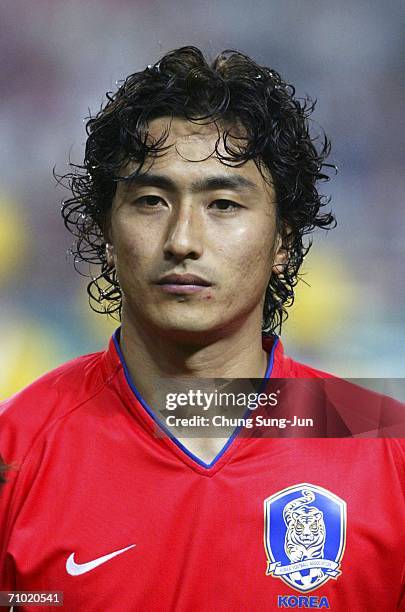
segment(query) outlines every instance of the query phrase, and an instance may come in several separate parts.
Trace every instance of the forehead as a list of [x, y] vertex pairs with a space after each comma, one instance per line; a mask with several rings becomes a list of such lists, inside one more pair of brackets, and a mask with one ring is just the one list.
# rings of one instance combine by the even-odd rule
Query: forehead
[[167, 133], [166, 146], [175, 148], [187, 149], [191, 151], [198, 149], [205, 149], [206, 155], [215, 154], [215, 145], [219, 138], [219, 150], [221, 154], [225, 153], [222, 137], [225, 131], [229, 131], [231, 135], [230, 139], [234, 145], [238, 140], [245, 138], [245, 131], [242, 127], [235, 124], [228, 124], [211, 122], [209, 123], [198, 123], [177, 117], [161, 117], [151, 121], [148, 127], [149, 138], [154, 141], [160, 137], [163, 133]]
[[254, 182], [260, 188], [267, 191], [271, 188], [271, 179], [270, 174], [264, 179], [255, 162], [251, 159], [239, 167], [231, 161], [226, 161], [226, 164], [220, 159], [222, 155], [229, 156], [224, 147], [223, 135], [227, 131], [227, 141], [232, 148], [244, 146], [246, 137], [246, 133], [243, 127], [235, 123], [210, 123], [204, 124], [192, 122], [186, 119], [175, 117], [161, 117], [151, 121], [148, 126], [148, 143], [158, 142], [164, 133], [166, 137], [164, 144], [165, 149], [164, 153], [152, 158], [147, 166], [147, 170], [161, 170], [174, 174], [178, 171], [185, 181], [187, 176], [209, 173], [234, 174], [242, 175]]

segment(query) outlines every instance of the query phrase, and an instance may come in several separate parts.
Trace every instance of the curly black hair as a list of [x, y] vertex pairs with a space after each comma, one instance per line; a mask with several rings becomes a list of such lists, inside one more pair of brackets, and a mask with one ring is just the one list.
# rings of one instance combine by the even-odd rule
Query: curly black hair
[[[295, 98], [295, 88], [283, 80], [275, 70], [259, 65], [247, 56], [234, 50], [223, 51], [210, 65], [197, 47], [187, 46], [168, 53], [157, 63], [127, 77], [115, 93], [107, 92], [107, 102], [94, 117], [89, 117], [86, 126], [87, 140], [83, 165], [70, 164], [72, 171], [59, 179], [67, 182], [72, 196], [62, 204], [62, 214], [66, 226], [76, 239], [71, 251], [77, 270], [83, 261], [98, 266], [96, 277], [92, 275], [88, 287], [90, 304], [94, 311], [121, 316], [121, 291], [115, 269], [110, 267], [106, 258], [105, 228], [118, 181], [126, 179], [118, 174], [126, 162], [134, 160], [140, 173], [146, 161], [165, 152], [166, 131], [156, 143], [148, 139], [148, 122], [161, 116], [178, 117], [196, 122], [213, 123], [222, 128], [215, 152], [224, 164], [242, 165], [249, 160], [254, 161], [264, 177], [269, 174], [276, 193], [278, 227], [281, 231], [289, 255], [287, 264], [282, 274], [273, 274], [266, 291], [263, 313], [263, 333], [278, 332], [287, 316], [286, 308], [292, 304], [300, 266], [312, 243], [310, 239], [304, 244], [304, 237], [316, 228], [331, 229], [336, 223], [333, 213], [320, 211], [330, 200], [318, 193], [317, 182], [330, 180], [325, 168], [336, 168], [325, 161], [330, 151], [330, 143], [323, 131], [318, 147], [318, 137], [310, 135], [309, 118], [316, 104], [309, 97]], [[239, 143], [231, 145], [229, 124], [243, 126], [246, 138]], [[218, 148], [221, 139], [224, 146], [221, 154]]]

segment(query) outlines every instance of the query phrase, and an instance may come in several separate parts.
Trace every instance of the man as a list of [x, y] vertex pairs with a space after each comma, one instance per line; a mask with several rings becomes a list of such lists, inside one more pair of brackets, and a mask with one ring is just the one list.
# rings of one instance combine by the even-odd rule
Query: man
[[[294, 91], [277, 73], [236, 52], [224, 52], [210, 66], [197, 48], [187, 47], [168, 53], [160, 62], [128, 77], [102, 110], [88, 122], [86, 156], [80, 172], [69, 176], [73, 195], [63, 207], [64, 222], [76, 237], [76, 259], [102, 266], [88, 286], [93, 308], [119, 314], [122, 323], [105, 352], [81, 357], [48, 374], [2, 405], [0, 451], [7, 463], [19, 466], [9, 476], [2, 495], [0, 542], [1, 589], [63, 591], [65, 610], [229, 611], [307, 607], [357, 611], [399, 609], [404, 556], [400, 530], [404, 519], [403, 451], [398, 440], [275, 439], [245, 435], [248, 428], [233, 428], [218, 437], [187, 437], [184, 424], [170, 421], [158, 390], [201, 379], [213, 388], [216, 380], [263, 379], [266, 390], [273, 379], [310, 378], [322, 380], [330, 376], [287, 358], [275, 331], [281, 327], [306, 250], [302, 237], [317, 227], [330, 228], [335, 218], [324, 211], [316, 182], [323, 178], [330, 143], [317, 150], [307, 128], [311, 106], [294, 98]], [[233, 407], [232, 415], [244, 416], [246, 405]], [[220, 402], [217, 416], [230, 414]], [[177, 413], [190, 417], [188, 404]]]

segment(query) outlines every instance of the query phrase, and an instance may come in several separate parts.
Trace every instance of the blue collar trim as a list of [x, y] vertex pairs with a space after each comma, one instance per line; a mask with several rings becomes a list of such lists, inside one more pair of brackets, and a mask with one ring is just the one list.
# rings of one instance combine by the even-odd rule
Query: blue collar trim
[[[242, 428], [242, 425], [236, 428], [223, 447], [210, 463], [206, 463], [193, 453], [179, 441], [163, 422], [159, 419], [155, 412], [151, 409], [140, 394], [133, 382], [119, 344], [120, 332], [120, 328], [116, 329], [113, 335], [113, 341], [124, 371], [126, 380], [131, 390], [137, 399], [146, 411], [160, 428], [166, 433], [180, 449], [196, 463], [204, 468], [208, 469], [214, 466], [227, 450], [239, 433]], [[267, 367], [263, 381], [258, 393], [262, 392], [265, 385], [265, 381], [270, 378], [273, 369], [275, 352], [279, 339], [276, 335], [271, 352], [269, 354]], [[245, 418], [250, 411], [249, 407], [242, 418]]]

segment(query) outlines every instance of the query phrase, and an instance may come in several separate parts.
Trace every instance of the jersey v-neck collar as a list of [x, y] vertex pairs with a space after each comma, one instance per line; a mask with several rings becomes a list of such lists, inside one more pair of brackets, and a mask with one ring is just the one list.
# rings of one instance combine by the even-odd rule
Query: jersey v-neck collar
[[[111, 337], [108, 348], [105, 353], [105, 364], [110, 375], [114, 373], [118, 376], [118, 380], [120, 393], [124, 394], [129, 403], [131, 409], [146, 427], [150, 434], [154, 434], [154, 440], [161, 442], [166, 442], [173, 452], [184, 462], [196, 471], [206, 475], [214, 475], [233, 455], [241, 439], [239, 433], [242, 427], [237, 427], [222, 448], [210, 463], [205, 462], [186, 447], [163, 422], [142, 396], [133, 382], [119, 344], [120, 328], [118, 328]], [[263, 347], [268, 354], [267, 366], [262, 385], [258, 393], [262, 392], [268, 379], [282, 376], [281, 369], [281, 364], [283, 356], [283, 348], [278, 336], [274, 335], [263, 336]], [[162, 436], [156, 437], [156, 426], [162, 432]]]

